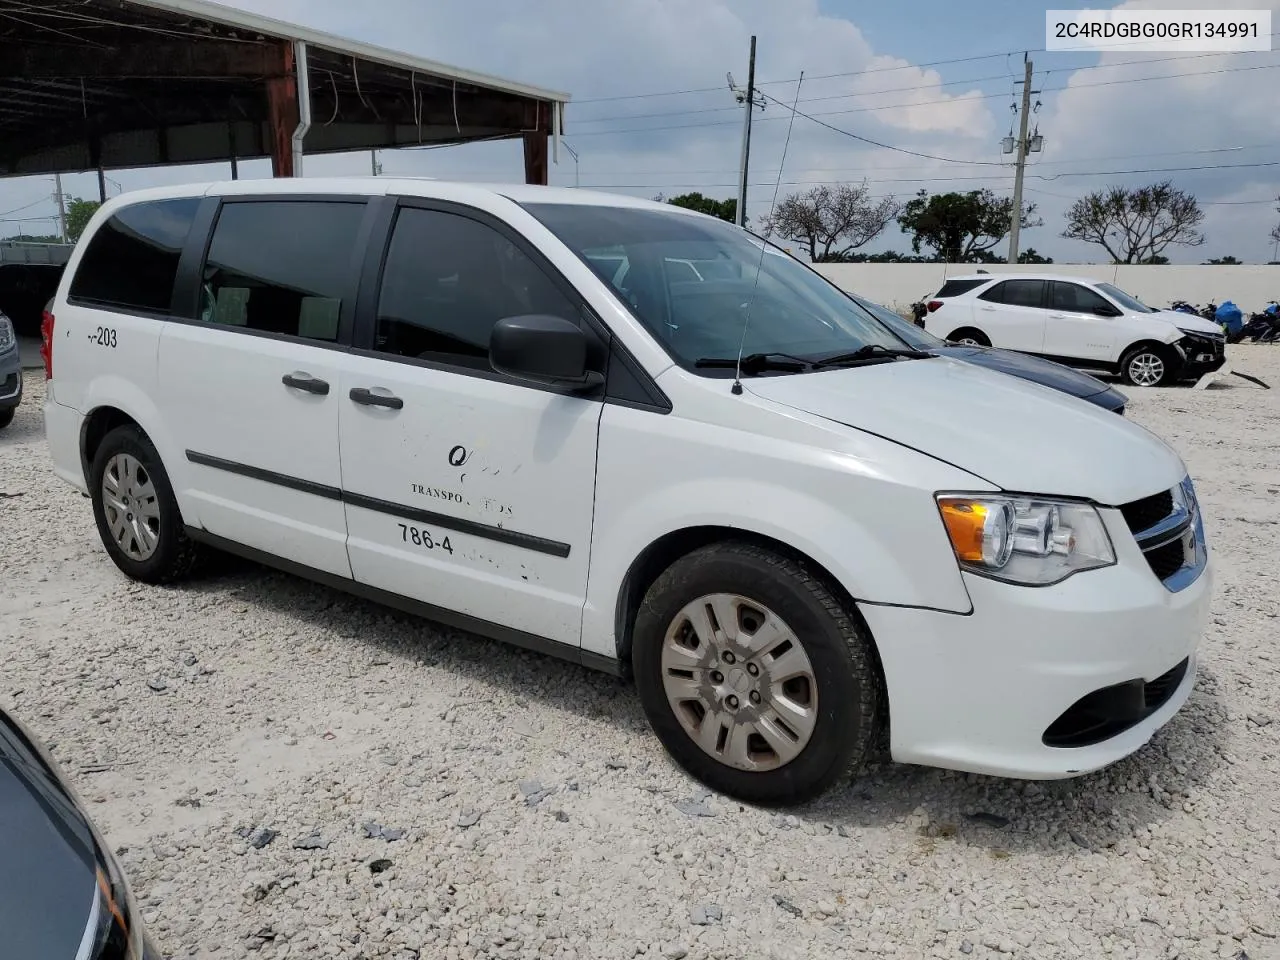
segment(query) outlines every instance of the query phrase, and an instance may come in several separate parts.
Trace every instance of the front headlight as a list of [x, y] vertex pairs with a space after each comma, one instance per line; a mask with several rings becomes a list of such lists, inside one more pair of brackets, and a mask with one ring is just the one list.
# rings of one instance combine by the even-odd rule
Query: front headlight
[[113, 860], [110, 852], [104, 850], [101, 857], [107, 862], [97, 868], [97, 895], [89, 921], [86, 940], [93, 945], [85, 956], [91, 960], [145, 960], [145, 939], [136, 905], [126, 881]]
[[1034, 586], [1053, 585], [1076, 573], [1115, 564], [1115, 553], [1106, 529], [1095, 507], [1075, 502], [988, 495], [939, 494], [937, 500], [942, 519], [957, 558], [963, 569], [1010, 583]]
[[14, 329], [9, 318], [3, 314], [0, 314], [0, 353], [5, 353], [12, 349], [16, 343], [16, 337]]

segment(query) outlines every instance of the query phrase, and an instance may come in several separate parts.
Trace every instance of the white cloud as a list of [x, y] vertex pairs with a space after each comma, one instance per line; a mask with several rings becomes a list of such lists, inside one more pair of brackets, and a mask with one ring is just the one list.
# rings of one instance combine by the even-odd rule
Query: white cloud
[[[643, 196], [697, 189], [719, 197], [735, 194], [742, 117], [724, 83], [727, 70], [744, 83], [749, 36], [759, 36], [757, 76], [766, 92], [789, 105], [802, 69], [801, 108], [834, 127], [955, 163], [881, 149], [798, 118], [782, 172], [782, 194], [820, 182], [869, 180], [873, 195], [908, 198], [924, 185], [937, 192], [990, 186], [1007, 195], [1013, 180], [997, 142], [1006, 132], [1014, 83], [963, 81], [1009, 71], [1004, 58], [937, 70], [872, 47], [854, 22], [824, 15], [817, 0], [550, 0], [518, 5], [507, 0], [346, 2], [342, 0], [234, 0], [248, 10], [573, 94], [566, 135], [579, 154], [581, 183]], [[1275, 62], [1271, 54], [1242, 54], [1170, 62], [1165, 54], [1104, 54], [1097, 61], [1106, 68], [1072, 71], [1063, 66], [1087, 62], [1075, 54], [1033, 54], [1043, 105], [1035, 117], [1047, 145], [1029, 169], [1027, 199], [1038, 203], [1047, 225], [1023, 233], [1023, 244], [1060, 258], [1096, 259], [1095, 249], [1060, 238], [1063, 212], [1073, 197], [1111, 181], [1136, 184], [1167, 176], [1207, 201], [1250, 200], [1279, 194], [1280, 167], [1103, 177], [1069, 176], [1071, 172], [1243, 162], [1274, 157], [1280, 138], [1280, 117], [1273, 109], [1276, 72], [1270, 69], [1174, 78], [1173, 74]], [[385, 172], [482, 179], [521, 177], [520, 147], [515, 142], [382, 154]], [[1186, 255], [1191, 261], [1228, 253], [1247, 259], [1271, 259], [1266, 233], [1277, 217], [1271, 204], [1206, 205], [1209, 244]], [[758, 218], [766, 211], [779, 173], [788, 109], [772, 102], [754, 125], [749, 213]], [[226, 167], [112, 172], [125, 187], [226, 175]], [[33, 179], [0, 183], [0, 211], [35, 200], [52, 185]], [[366, 172], [366, 156], [308, 158], [308, 174]], [[1203, 5], [1203, 0], [1139, 0], [1126, 6], [1170, 7]], [[573, 183], [574, 163], [564, 152], [552, 182]], [[96, 195], [95, 177], [66, 178], [79, 195]], [[700, 93], [602, 101], [597, 98], [692, 89]], [[875, 246], [906, 249], [907, 239], [891, 229]], [[1223, 153], [1194, 152], [1225, 146], [1267, 144], [1266, 148]], [[243, 176], [269, 176], [267, 163], [242, 164]], [[1171, 78], [1096, 87], [1098, 83], [1146, 76]], [[1110, 66], [1140, 58], [1142, 65]]]

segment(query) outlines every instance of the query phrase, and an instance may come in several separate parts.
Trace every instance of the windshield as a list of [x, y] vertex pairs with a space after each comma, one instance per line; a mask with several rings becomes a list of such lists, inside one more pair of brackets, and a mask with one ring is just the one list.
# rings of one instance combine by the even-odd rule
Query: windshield
[[1112, 284], [1106, 282], [1097, 284], [1097, 288], [1110, 296], [1127, 309], [1137, 312], [1146, 313], [1153, 313], [1158, 311], [1146, 305], [1137, 299]]
[[931, 350], [946, 346], [946, 342], [929, 333], [919, 326], [905, 319], [897, 313], [887, 308], [858, 296], [850, 294], [851, 298], [860, 306], [882, 323], [889, 327], [891, 331], [913, 348], [920, 350]]
[[[850, 297], [786, 253], [731, 224], [711, 218], [658, 210], [589, 205], [536, 203], [524, 206], [611, 285], [640, 321], [681, 365], [691, 369], [700, 361], [756, 354], [781, 354], [808, 361], [846, 354], [871, 345], [901, 351], [905, 342], [862, 310]], [[733, 370], [697, 370], [707, 376], [733, 375]]]

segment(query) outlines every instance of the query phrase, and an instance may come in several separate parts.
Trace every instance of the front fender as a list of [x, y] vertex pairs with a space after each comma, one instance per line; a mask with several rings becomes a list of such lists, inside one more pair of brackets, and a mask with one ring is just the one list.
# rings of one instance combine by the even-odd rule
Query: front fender
[[[963, 614], [972, 606], [932, 496], [937, 489], [974, 487], [974, 478], [939, 461], [875, 437], [856, 437], [863, 449], [852, 456], [802, 443], [771, 442], [772, 452], [762, 452], [758, 437], [739, 449], [740, 433], [666, 418], [660, 429], [632, 410], [608, 408], [602, 428], [590, 575], [583, 627], [583, 649], [609, 657], [616, 656], [615, 613], [630, 568], [647, 548], [665, 536], [683, 530], [714, 525], [782, 542], [825, 568], [853, 598], [866, 602], [925, 607]], [[696, 464], [696, 476], [679, 479], [681, 464]]]

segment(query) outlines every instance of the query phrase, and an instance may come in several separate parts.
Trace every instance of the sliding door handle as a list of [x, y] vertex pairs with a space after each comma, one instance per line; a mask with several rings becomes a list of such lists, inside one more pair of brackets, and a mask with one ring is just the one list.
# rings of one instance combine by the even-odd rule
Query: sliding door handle
[[404, 404], [402, 399], [393, 395], [385, 394], [376, 394], [365, 388], [353, 388], [349, 394], [350, 399], [357, 404], [381, 407], [398, 410], [403, 408]]
[[317, 395], [327, 395], [331, 389], [329, 383], [305, 373], [301, 372], [295, 374], [288, 374], [282, 377], [282, 383], [288, 387]]

